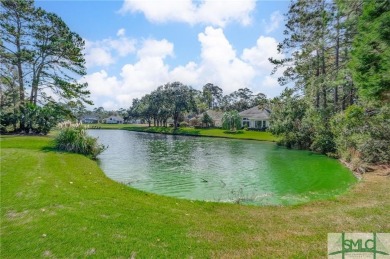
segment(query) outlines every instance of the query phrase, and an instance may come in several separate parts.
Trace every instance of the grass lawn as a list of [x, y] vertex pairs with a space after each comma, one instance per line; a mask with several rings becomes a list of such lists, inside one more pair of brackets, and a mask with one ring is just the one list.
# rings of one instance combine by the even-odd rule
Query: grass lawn
[[197, 129], [189, 127], [183, 128], [179, 128], [175, 130], [171, 127], [148, 127], [144, 125], [115, 124], [90, 124], [89, 128], [114, 129], [122, 129], [132, 131], [146, 132], [155, 133], [170, 134], [185, 135], [197, 136], [216, 137], [228, 138], [241, 139], [258, 140], [263, 141], [277, 141], [277, 137], [274, 136], [269, 132], [251, 131], [241, 130], [236, 133], [231, 133], [227, 131], [222, 129], [214, 128], [206, 129], [208, 128], [201, 129]]
[[81, 155], [57, 152], [52, 149], [52, 137], [22, 137], [2, 136], [1, 143], [1, 258], [76, 258], [93, 256], [97, 258], [278, 258], [318, 258], [327, 256], [327, 232], [390, 232], [390, 176], [383, 176], [384, 172], [368, 174], [346, 194], [330, 200], [311, 202], [303, 205], [280, 207], [258, 207], [216, 203], [194, 202], [159, 196], [138, 191], [108, 179], [95, 162]]

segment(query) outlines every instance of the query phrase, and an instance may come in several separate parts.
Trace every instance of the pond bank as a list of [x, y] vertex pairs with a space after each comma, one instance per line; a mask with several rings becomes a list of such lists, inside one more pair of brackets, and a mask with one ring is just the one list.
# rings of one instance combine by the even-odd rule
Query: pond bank
[[388, 190], [390, 179], [383, 171], [367, 173], [349, 192], [329, 200], [311, 202], [303, 205], [258, 207], [202, 202], [195, 202], [159, 196], [138, 191], [108, 179], [95, 162], [80, 155], [56, 152], [50, 149], [52, 139], [43, 137], [8, 137], [1, 137], [1, 207], [2, 257], [7, 258], [36, 258], [45, 256], [56, 257], [84, 257], [93, 255], [102, 258], [152, 257], [177, 258], [189, 257], [198, 258], [233, 258], [268, 257], [288, 258], [297, 257], [314, 258], [327, 257], [327, 233], [354, 232], [371, 232], [386, 233], [390, 232], [390, 194]]
[[141, 190], [168, 196], [193, 200], [200, 200], [241, 203], [255, 205], [282, 205], [303, 203], [316, 199], [326, 199], [347, 191], [356, 181], [350, 171], [335, 160], [322, 155], [314, 154], [308, 151], [296, 150], [290, 150], [270, 142], [243, 140], [155, 134], [118, 130], [114, 132], [110, 130], [96, 130], [90, 129], [87, 134], [98, 139], [101, 144], [110, 147], [99, 156], [101, 169], [112, 179], [124, 183]]
[[175, 129], [171, 127], [150, 127], [143, 125], [116, 124], [115, 124], [86, 124], [88, 128], [95, 129], [118, 129], [131, 131], [153, 133], [163, 134], [178, 135], [192, 136], [213, 137], [236, 139], [252, 140], [265, 141], [275, 142], [279, 139], [273, 135], [269, 132], [256, 131], [252, 131], [242, 130], [236, 133], [231, 133], [225, 130], [218, 128], [200, 128], [182, 127]]
[[[235, 134], [228, 133], [224, 130], [217, 128], [209, 128], [197, 129], [188, 127], [186, 128], [178, 128], [175, 132], [172, 127], [149, 127], [144, 125], [140, 125], [134, 124], [135, 125], [121, 124], [90, 124], [91, 126], [87, 125], [92, 129], [117, 129], [140, 132], [155, 133], [161, 134], [180, 135], [190, 136], [213, 137], [225, 138], [234, 139], [251, 140], [264, 141], [277, 142], [278, 138], [269, 132], [252, 131], [248, 131], [242, 130], [241, 133]], [[372, 172], [378, 170], [380, 171], [382, 167], [385, 168], [390, 168], [390, 165], [363, 165], [357, 166], [351, 163], [341, 159], [337, 159], [354, 174], [356, 178], [360, 180], [362, 177], [362, 175], [368, 172]]]

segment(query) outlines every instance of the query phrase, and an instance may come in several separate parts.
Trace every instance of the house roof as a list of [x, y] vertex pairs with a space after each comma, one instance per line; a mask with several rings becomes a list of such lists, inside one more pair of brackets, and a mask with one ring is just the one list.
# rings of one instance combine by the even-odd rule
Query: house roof
[[243, 111], [239, 113], [240, 116], [245, 118], [257, 120], [268, 120], [270, 116], [270, 111], [267, 109], [259, 109], [258, 105], [249, 109]]
[[[223, 112], [219, 111], [211, 110], [207, 110], [206, 112], [212, 119], [216, 121], [218, 120], [222, 120], [223, 114]], [[203, 115], [202, 116], [203, 118]]]
[[111, 120], [115, 120], [120, 121], [125, 120], [121, 117], [117, 116], [110, 116], [104, 120], [109, 120], [111, 117]]
[[99, 120], [99, 118], [94, 116], [83, 116], [79, 119], [85, 120], [86, 119], [95, 120]]

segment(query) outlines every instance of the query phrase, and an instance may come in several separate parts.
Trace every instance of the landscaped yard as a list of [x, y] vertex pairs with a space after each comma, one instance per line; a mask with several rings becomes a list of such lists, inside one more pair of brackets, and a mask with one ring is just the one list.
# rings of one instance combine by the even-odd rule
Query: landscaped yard
[[175, 130], [171, 127], [149, 127], [144, 125], [122, 124], [90, 124], [87, 126], [91, 128], [112, 129], [122, 129], [131, 131], [146, 132], [154, 133], [171, 134], [187, 135], [198, 136], [220, 137], [224, 138], [245, 139], [265, 141], [277, 141], [277, 137], [274, 136], [269, 132], [253, 131], [241, 130], [236, 133], [231, 133], [225, 130], [217, 128], [201, 128], [181, 127]]
[[100, 169], [96, 162], [81, 155], [55, 152], [52, 148], [52, 137], [24, 137], [2, 136], [1, 141], [1, 258], [76, 257], [95, 256], [99, 258], [207, 258], [211, 257], [226, 258], [272, 258], [312, 258], [327, 257], [327, 233], [338, 232], [390, 232], [390, 177], [381, 172], [368, 174], [346, 194], [331, 200], [313, 202], [298, 206], [280, 207], [255, 207], [230, 204], [195, 202], [159, 196], [138, 191], [108, 179]]

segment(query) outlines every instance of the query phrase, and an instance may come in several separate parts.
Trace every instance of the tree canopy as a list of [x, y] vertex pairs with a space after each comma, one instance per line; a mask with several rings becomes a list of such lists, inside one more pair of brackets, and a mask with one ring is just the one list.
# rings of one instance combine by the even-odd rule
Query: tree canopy
[[354, 1], [340, 0], [329, 1], [323, 0], [293, 0], [286, 15], [285, 39], [278, 45], [278, 50], [287, 56], [280, 60], [270, 58], [276, 69], [284, 69], [279, 81], [283, 85], [294, 85], [271, 101], [271, 132], [282, 137], [281, 142], [290, 147], [305, 148], [334, 156], [339, 156], [349, 161], [390, 163], [390, 140], [386, 132], [390, 132], [389, 114], [390, 64], [389, 38], [390, 5], [389, 1], [381, 0]]
[[80, 77], [86, 74], [85, 62], [83, 54], [84, 40], [76, 33], [72, 32], [64, 22], [57, 15], [35, 7], [33, 0], [3, 0], [0, 4], [0, 32], [1, 86], [2, 100], [12, 95], [12, 102], [1, 102], [1, 114], [8, 114], [6, 110], [13, 110], [14, 124], [14, 130], [29, 131], [25, 121], [27, 104], [42, 106], [48, 104], [62, 106], [69, 102], [76, 104], [93, 104], [89, 99], [89, 93], [86, 83], [79, 83]]

